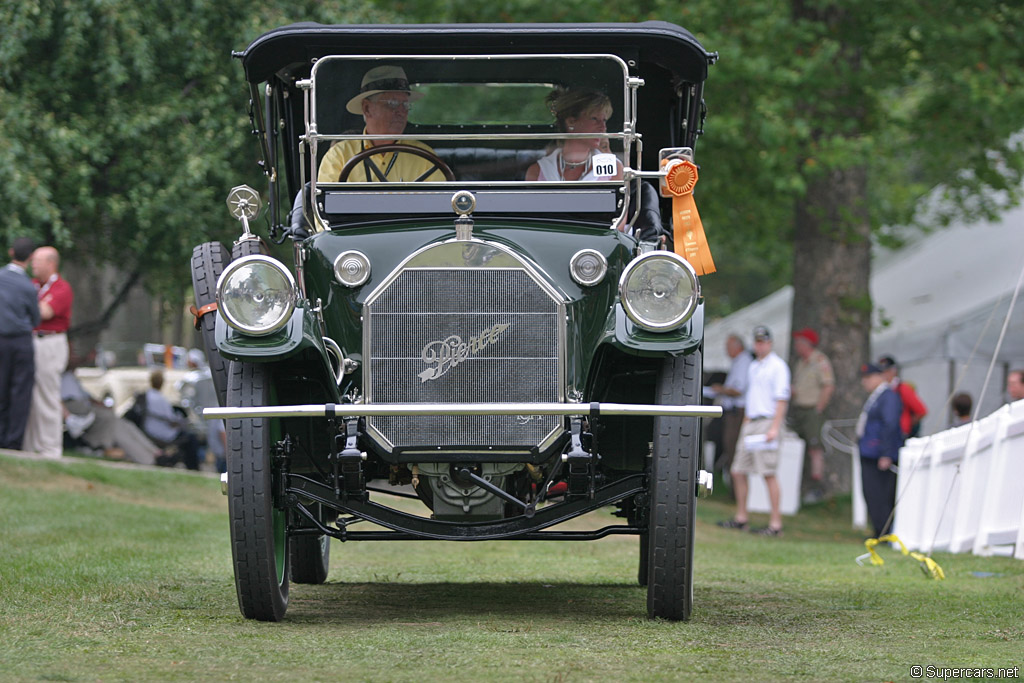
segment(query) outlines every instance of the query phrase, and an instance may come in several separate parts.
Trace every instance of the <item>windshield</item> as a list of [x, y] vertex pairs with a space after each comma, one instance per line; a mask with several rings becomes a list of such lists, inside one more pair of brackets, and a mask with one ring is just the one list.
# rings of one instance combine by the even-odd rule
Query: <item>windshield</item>
[[621, 183], [633, 142], [624, 133], [634, 127], [626, 67], [621, 59], [608, 55], [537, 56], [351, 57], [326, 57], [314, 64], [306, 130], [311, 152], [307, 176], [322, 185], [335, 186], [339, 183], [547, 183]]

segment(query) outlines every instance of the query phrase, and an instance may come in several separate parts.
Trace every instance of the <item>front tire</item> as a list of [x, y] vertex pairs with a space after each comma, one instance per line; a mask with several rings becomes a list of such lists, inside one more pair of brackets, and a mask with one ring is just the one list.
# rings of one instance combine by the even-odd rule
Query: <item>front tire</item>
[[[648, 560], [647, 603], [648, 617], [684, 621], [690, 618], [693, 602], [693, 555], [697, 466], [700, 440], [700, 418], [656, 417], [654, 422], [653, 447], [650, 481], [650, 500], [647, 556]], [[663, 405], [699, 404], [700, 396], [702, 362], [701, 353], [698, 351], [686, 356], [665, 359], [657, 386], [657, 402]]]
[[[289, 555], [286, 528], [287, 512], [275, 506], [273, 498], [272, 443], [271, 431], [277, 425], [273, 418], [227, 420], [229, 507], [232, 551], [236, 588], [240, 610], [246, 618], [264, 621], [281, 621], [287, 609], [289, 593]], [[227, 393], [228, 405], [242, 407], [270, 405], [271, 376], [266, 365], [231, 362], [229, 367]]]

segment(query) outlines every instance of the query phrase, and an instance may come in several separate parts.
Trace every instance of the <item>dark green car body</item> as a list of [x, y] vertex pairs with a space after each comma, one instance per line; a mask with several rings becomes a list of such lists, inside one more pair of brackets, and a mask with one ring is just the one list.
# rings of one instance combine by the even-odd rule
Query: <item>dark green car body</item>
[[[641, 537], [640, 582], [648, 585], [648, 615], [688, 619], [692, 597], [693, 495], [711, 488], [699, 468], [700, 418], [717, 412], [699, 405], [704, 310], [694, 269], [671, 251], [671, 200], [653, 190], [668, 159], [690, 158], [703, 121], [703, 83], [713, 59], [686, 30], [660, 21], [634, 25], [288, 26], [260, 37], [240, 56], [251, 88], [253, 122], [262, 142], [270, 208], [268, 236], [292, 249], [292, 264], [270, 258], [246, 224], [227, 267], [215, 265], [219, 249], [203, 246], [198, 271], [219, 277], [209, 353], [224, 362], [223, 405], [206, 416], [228, 418], [232, 538], [240, 606], [245, 616], [276, 621], [284, 615], [289, 581], [318, 582], [326, 577], [329, 540], [459, 540], [516, 539], [593, 540], [621, 532]], [[397, 140], [418, 139], [450, 167], [454, 181], [349, 183], [316, 177], [328, 147], [358, 138], [364, 150], [376, 143], [340, 112], [364, 73], [381, 64], [402, 65], [425, 104]], [[580, 138], [533, 113], [542, 91], [580, 84], [611, 94], [607, 127], [585, 161], [595, 176], [578, 182], [525, 181], [527, 167]], [[605, 506], [617, 506], [627, 523], [588, 532], [552, 531], [551, 526]], [[383, 504], [389, 493], [417, 498], [426, 506], [419, 516]], [[430, 106], [451, 91], [465, 94], [448, 106]], [[447, 118], [463, 110], [477, 118], [453, 125]], [[376, 522], [384, 531], [352, 530], [359, 521]]]

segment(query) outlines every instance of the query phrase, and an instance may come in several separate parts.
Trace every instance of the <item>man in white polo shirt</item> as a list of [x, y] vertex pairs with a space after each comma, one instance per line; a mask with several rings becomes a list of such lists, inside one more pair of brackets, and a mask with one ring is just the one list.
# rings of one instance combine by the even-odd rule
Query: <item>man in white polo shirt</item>
[[776, 475], [779, 459], [780, 442], [791, 392], [789, 368], [783, 360], [772, 351], [772, 335], [767, 327], [759, 326], [754, 329], [754, 348], [755, 360], [750, 364], [745, 402], [745, 416], [731, 470], [737, 504], [736, 512], [733, 518], [718, 523], [721, 527], [744, 530], [748, 529], [747, 495], [749, 490], [748, 477], [753, 474], [763, 476], [767, 486], [771, 510], [768, 526], [756, 531], [759, 535], [774, 537], [782, 535], [782, 520], [780, 506], [780, 489]]

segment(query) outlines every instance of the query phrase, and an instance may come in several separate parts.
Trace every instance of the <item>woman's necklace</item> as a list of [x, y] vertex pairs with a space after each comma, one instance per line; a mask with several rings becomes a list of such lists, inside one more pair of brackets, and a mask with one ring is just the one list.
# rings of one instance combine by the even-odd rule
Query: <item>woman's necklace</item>
[[565, 169], [574, 169], [584, 167], [579, 177], [581, 178], [586, 175], [591, 158], [590, 152], [585, 159], [577, 162], [570, 162], [566, 160], [563, 151], [563, 153], [559, 155], [560, 162], [559, 173], [561, 179], [565, 181]]

